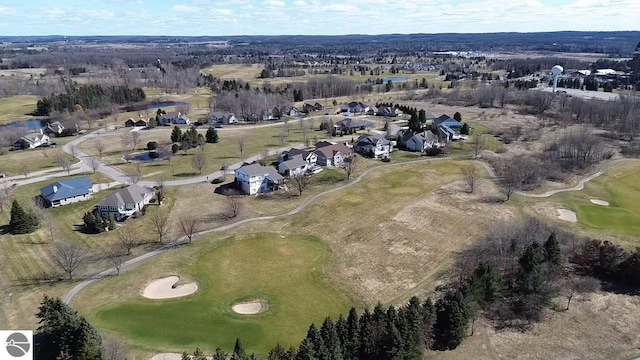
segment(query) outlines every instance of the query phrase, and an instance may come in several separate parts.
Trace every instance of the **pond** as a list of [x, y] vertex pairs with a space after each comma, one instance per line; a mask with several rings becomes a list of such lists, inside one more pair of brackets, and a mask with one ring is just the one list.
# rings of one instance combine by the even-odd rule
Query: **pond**
[[147, 107], [148, 110], [161, 108], [168, 107], [177, 106], [188, 105], [188, 103], [186, 102], [174, 101], [172, 102], [162, 102], [149, 104]]
[[30, 119], [28, 120], [23, 120], [17, 121], [7, 124], [7, 126], [14, 128], [22, 127], [26, 127], [30, 132], [33, 132], [38, 130], [42, 128], [47, 124], [47, 120], [45, 119]]
[[[134, 153], [130, 154], [124, 157], [126, 161], [143, 162], [152, 162], [164, 160], [166, 159], [161, 155], [163, 154], [153, 151], [144, 151], [146, 152]], [[152, 157], [151, 153], [153, 153], [157, 154], [157, 157]]]
[[403, 82], [407, 82], [408, 80], [408, 78], [400, 77], [387, 77], [383, 79], [383, 83], [385, 83], [385, 84], [389, 81], [393, 82], [391, 83]]

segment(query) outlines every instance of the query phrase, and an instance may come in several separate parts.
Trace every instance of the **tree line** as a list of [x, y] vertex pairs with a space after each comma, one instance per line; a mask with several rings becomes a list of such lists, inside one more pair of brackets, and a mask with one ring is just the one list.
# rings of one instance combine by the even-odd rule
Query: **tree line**
[[144, 92], [141, 88], [129, 88], [125, 86], [111, 86], [107, 87], [97, 84], [89, 84], [91, 85], [71, 86], [66, 86], [65, 92], [44, 97], [37, 102], [36, 111], [38, 115], [46, 116], [50, 115], [53, 111], [62, 112], [66, 111], [73, 112], [77, 110], [77, 105], [80, 105], [82, 109], [96, 109], [105, 108], [114, 103], [119, 104], [126, 104], [145, 100], [146, 96]]

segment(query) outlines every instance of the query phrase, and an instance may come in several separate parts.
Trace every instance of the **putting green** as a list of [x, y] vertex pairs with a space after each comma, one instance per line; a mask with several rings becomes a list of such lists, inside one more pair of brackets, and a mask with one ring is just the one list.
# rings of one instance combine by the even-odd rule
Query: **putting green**
[[[636, 166], [623, 170], [616, 166], [605, 175], [586, 185], [584, 190], [563, 196], [563, 202], [576, 211], [579, 223], [595, 229], [612, 231], [635, 236], [640, 235], [640, 180], [640, 168]], [[591, 203], [590, 199], [599, 199], [609, 202], [609, 206], [602, 206]]]
[[[248, 239], [228, 241], [217, 246], [205, 249], [192, 258], [175, 252], [177, 269], [170, 269], [178, 274], [186, 274], [198, 283], [200, 289], [194, 294], [184, 298], [165, 300], [150, 300], [140, 297], [135, 299], [101, 307], [90, 314], [90, 318], [99, 328], [118, 333], [135, 347], [150, 350], [168, 350], [181, 352], [199, 347], [212, 352], [218, 345], [227, 350], [232, 350], [236, 338], [241, 338], [246, 350], [264, 354], [277, 343], [287, 346], [299, 343], [312, 322], [319, 323], [328, 315], [336, 316], [347, 312], [351, 302], [323, 279], [320, 271], [330, 250], [316, 238], [300, 236], [283, 238], [273, 234], [262, 234]], [[256, 299], [266, 300], [270, 304], [267, 312], [256, 315], [239, 315], [232, 311], [233, 304]], [[149, 279], [140, 279], [141, 290]]]

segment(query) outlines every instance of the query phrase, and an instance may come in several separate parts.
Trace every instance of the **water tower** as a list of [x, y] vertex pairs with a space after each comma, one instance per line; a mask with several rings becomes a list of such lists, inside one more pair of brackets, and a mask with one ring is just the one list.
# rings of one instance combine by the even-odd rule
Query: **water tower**
[[556, 65], [552, 67], [551, 71], [553, 75], [553, 93], [556, 93], [557, 83], [559, 75], [564, 71], [563, 67], [559, 65]]

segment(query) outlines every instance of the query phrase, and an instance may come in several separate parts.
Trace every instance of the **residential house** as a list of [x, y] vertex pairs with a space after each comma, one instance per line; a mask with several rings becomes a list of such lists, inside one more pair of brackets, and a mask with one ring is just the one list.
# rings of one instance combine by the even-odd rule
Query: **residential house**
[[427, 130], [422, 132], [417, 133], [407, 129], [408, 130], [400, 130], [396, 136], [397, 144], [399, 148], [409, 151], [419, 152], [423, 152], [431, 148], [444, 146], [439, 141], [438, 136], [431, 131]]
[[369, 106], [361, 102], [358, 102], [354, 101], [347, 104], [342, 105], [340, 108], [340, 112], [346, 112], [350, 113], [361, 114], [365, 113], [369, 110]]
[[143, 118], [139, 118], [135, 123], [135, 126], [138, 127], [148, 127], [149, 123], [149, 121]]
[[230, 113], [216, 112], [214, 112], [209, 115], [209, 123], [216, 124], [234, 124], [238, 123], [238, 119], [236, 118], [234, 114]]
[[343, 144], [333, 144], [329, 145], [321, 144], [326, 146], [317, 147], [317, 148], [314, 152], [317, 156], [317, 164], [322, 166], [331, 167], [343, 167], [344, 159], [352, 155], [352, 149], [347, 146]]
[[60, 181], [50, 184], [40, 189], [40, 195], [43, 202], [46, 207], [56, 207], [91, 199], [93, 190], [93, 184], [87, 176], [78, 178]]
[[446, 142], [460, 140], [461, 136], [454, 130], [448, 126], [443, 124], [440, 124], [437, 128], [439, 133]]
[[356, 152], [364, 156], [369, 157], [376, 159], [390, 158], [389, 157], [392, 150], [392, 145], [390, 141], [386, 139], [381, 135], [364, 135], [359, 137], [355, 144], [354, 148]]
[[257, 162], [253, 164], [245, 165], [235, 170], [235, 182], [246, 195], [253, 195], [261, 193], [265, 193], [277, 190], [282, 186], [284, 179], [273, 166], [263, 166]]
[[[282, 153], [279, 157], [278, 162], [280, 163], [284, 161], [291, 160], [295, 156], [300, 155], [308, 164], [314, 166], [317, 162], [317, 155], [313, 152], [295, 148], [291, 148], [291, 149]], [[328, 145], [332, 145], [331, 143], [327, 143]]]
[[63, 131], [66, 128], [58, 121], [56, 121], [52, 123], [48, 123], [46, 127], [44, 129], [44, 133], [48, 135], [49, 136], [56, 136], [61, 135]]
[[387, 106], [378, 108], [376, 113], [375, 114], [376, 116], [391, 117], [396, 117], [402, 115], [403, 113], [401, 110], [395, 107], [385, 107]]
[[15, 150], [28, 149], [33, 149], [42, 146], [48, 146], [50, 142], [50, 139], [48, 135], [44, 134], [42, 129], [40, 129], [39, 132], [36, 132], [28, 134], [15, 141], [13, 145]]
[[122, 221], [138, 212], [143, 210], [146, 205], [150, 203], [154, 196], [155, 192], [153, 189], [144, 187], [135, 184], [116, 191], [107, 196], [103, 201], [98, 204], [97, 211], [101, 217], [106, 218], [113, 215], [116, 221]]
[[373, 124], [369, 121], [361, 119], [347, 118], [337, 122], [334, 126], [337, 132], [341, 132], [349, 134], [350, 133], [354, 133], [358, 131], [367, 129], [373, 127]]
[[136, 126], [136, 122], [133, 118], [129, 118], [129, 119], [125, 121], [125, 127], [132, 127]]
[[301, 154], [293, 156], [289, 159], [279, 163], [278, 168], [278, 172], [284, 176], [293, 177], [305, 174], [309, 165], [305, 159], [303, 158]]
[[433, 127], [437, 127], [443, 125], [444, 125], [455, 131], [460, 131], [462, 127], [462, 124], [458, 121], [452, 118], [445, 114], [444, 114], [439, 117], [434, 119], [433, 118], [432, 125]]
[[284, 107], [279, 108], [281, 109], [275, 108], [274, 109], [274, 118], [280, 118], [286, 116], [297, 116], [301, 115], [301, 111], [295, 107], [291, 106], [286, 106]]
[[316, 102], [315, 104], [305, 103], [304, 104], [302, 110], [302, 112], [307, 113], [309, 113], [323, 110], [323, 106], [320, 103]]
[[171, 124], [175, 124], [178, 125], [182, 124], [186, 125], [190, 123], [190, 119], [185, 115], [187, 114], [181, 114], [181, 112], [172, 112], [164, 114], [163, 114], [161, 118], [161, 124], [167, 126]]

